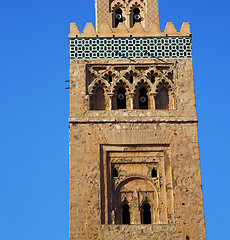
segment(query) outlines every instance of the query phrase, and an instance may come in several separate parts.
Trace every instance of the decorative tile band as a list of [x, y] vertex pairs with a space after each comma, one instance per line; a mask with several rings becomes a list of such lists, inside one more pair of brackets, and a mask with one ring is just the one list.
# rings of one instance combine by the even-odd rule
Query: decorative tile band
[[191, 58], [192, 56], [191, 37], [156, 37], [154, 38], [78, 38], [70, 39], [70, 59], [110, 59], [133, 58], [139, 59], [142, 58]]

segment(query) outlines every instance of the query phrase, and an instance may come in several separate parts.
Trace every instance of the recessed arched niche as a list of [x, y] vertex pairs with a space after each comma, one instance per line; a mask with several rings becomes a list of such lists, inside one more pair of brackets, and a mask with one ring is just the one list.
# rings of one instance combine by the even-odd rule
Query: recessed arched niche
[[113, 110], [126, 109], [126, 90], [124, 86], [122, 85], [124, 84], [120, 85], [116, 88], [113, 98], [112, 107]]
[[163, 85], [164, 86], [161, 86], [158, 90], [157, 94], [155, 98], [155, 103], [156, 109], [169, 109], [169, 93], [168, 93], [169, 91], [167, 87]]
[[146, 85], [147, 84], [140, 84], [136, 89], [136, 93], [134, 97], [134, 109], [149, 109], [149, 104], [148, 89]]
[[141, 216], [142, 224], [151, 224], [152, 222], [151, 211], [151, 207], [149, 203], [147, 202], [149, 201], [145, 201], [142, 205], [141, 210]]
[[123, 12], [121, 8], [116, 8], [113, 13], [112, 18], [113, 16], [113, 28], [117, 28], [119, 25], [119, 24], [123, 22]]
[[137, 23], [142, 21], [141, 14], [141, 12], [139, 8], [138, 7], [134, 7], [131, 11], [130, 18], [130, 26], [132, 29], [135, 25]]
[[103, 87], [99, 86], [94, 90], [92, 97], [91, 95], [90, 104], [91, 111], [92, 110], [105, 110], [105, 100], [104, 91]]
[[129, 205], [127, 201], [126, 200], [123, 204], [122, 209], [122, 224], [128, 224], [129, 226], [130, 222], [130, 209]]

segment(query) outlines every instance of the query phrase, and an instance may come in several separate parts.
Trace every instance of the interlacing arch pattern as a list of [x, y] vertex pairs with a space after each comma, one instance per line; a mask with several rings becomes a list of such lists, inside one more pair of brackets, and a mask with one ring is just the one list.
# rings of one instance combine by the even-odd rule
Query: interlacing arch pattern
[[111, 85], [110, 89], [110, 93], [113, 93], [114, 94], [116, 90], [118, 85], [121, 84], [122, 86], [122, 83], [125, 87], [127, 92], [128, 93], [132, 92], [132, 86], [128, 80], [123, 77], [121, 78], [116, 77], [118, 78], [115, 78], [112, 84]]
[[129, 11], [129, 13], [131, 13], [133, 9], [137, 7], [138, 8], [143, 11], [144, 11], [144, 9], [145, 5], [143, 1], [138, 1], [134, 0], [132, 1], [131, 1], [128, 7]]
[[97, 89], [98, 86], [102, 87], [106, 93], [107, 93], [110, 86], [108, 82], [109, 81], [107, 81], [104, 79], [100, 78], [96, 78], [90, 85], [88, 89], [90, 95], [92, 95], [93, 94], [95, 89]]
[[171, 65], [169, 69], [165, 71], [165, 75], [167, 76], [171, 73], [173, 72], [173, 67]]
[[171, 81], [171, 80], [166, 77], [162, 77], [162, 78], [158, 80], [154, 87], [154, 92], [158, 92], [162, 87], [166, 87], [169, 92], [172, 93], [170, 92], [175, 92], [174, 85]]
[[[174, 99], [172, 99], [175, 94], [175, 84], [173, 78], [174, 65], [170, 64], [154, 65], [126, 65], [120, 64], [122, 65], [105, 66], [107, 65], [99, 66], [95, 65], [91, 65], [88, 67], [88, 71], [92, 80], [88, 87], [88, 91], [89, 95], [92, 95], [97, 87], [97, 85], [101, 85], [104, 88], [104, 95], [115, 96], [117, 89], [122, 85], [125, 89], [126, 100], [128, 100], [128, 96], [133, 96], [141, 89], [140, 85], [147, 89], [147, 95], [152, 94], [156, 96], [161, 88], [166, 88], [170, 96], [169, 100], [173, 102], [173, 103], [169, 103], [170, 109], [174, 108]], [[152, 104], [154, 98], [149, 99], [149, 105], [151, 105], [149, 109], [154, 109], [154, 104]], [[132, 81], [126, 76], [129, 76], [132, 75]], [[132, 109], [131, 105], [128, 109]]]
[[121, 71], [121, 73], [124, 77], [126, 74], [134, 73], [134, 71], [137, 75], [137, 72], [135, 70], [135, 66], [134, 65], [130, 65], [129, 67], [128, 65], [128, 68], [124, 70]]
[[101, 76], [105, 78], [106, 75], [114, 77], [118, 77], [120, 75], [118, 71], [111, 67], [109, 67], [109, 68], [105, 70], [105, 71], [101, 73]]
[[88, 69], [90, 74], [96, 76], [94, 77], [99, 77], [101, 75], [98, 71], [94, 70], [95, 69], [91, 66], [89, 66]]
[[142, 85], [146, 85], [148, 90], [150, 91], [148, 92], [153, 92], [153, 86], [150, 81], [149, 79], [145, 78], [138, 78], [135, 82], [134, 80], [133, 87], [133, 91], [136, 93], [137, 88]]
[[154, 67], [150, 67], [148, 70], [144, 71], [143, 72], [142, 74], [144, 77], [148, 77], [148, 75], [154, 74], [158, 76], [161, 76], [162, 75], [160, 71]]
[[111, 0], [111, 10], [112, 12], [118, 8], [120, 8], [130, 14], [133, 8], [137, 7], [141, 9], [142, 10], [144, 10], [145, 4], [144, 0]]
[[114, 2], [111, 4], [111, 8], [112, 12], [116, 11], [119, 7], [123, 12], [124, 10], [124, 14], [126, 12], [126, 8], [124, 4], [120, 3], [120, 1], [116, 1], [118, 2]]

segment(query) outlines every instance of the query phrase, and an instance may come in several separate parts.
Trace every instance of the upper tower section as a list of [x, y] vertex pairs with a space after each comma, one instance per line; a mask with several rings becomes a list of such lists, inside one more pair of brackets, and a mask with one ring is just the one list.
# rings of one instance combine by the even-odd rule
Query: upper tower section
[[152, 121], [156, 119], [172, 121], [180, 119], [191, 122], [191, 118], [196, 120], [195, 101], [192, 70], [192, 52], [190, 26], [188, 22], [184, 22], [179, 32], [172, 23], [168, 23], [162, 32], [159, 27], [158, 0], [95, 0], [96, 10], [96, 29], [92, 23], [87, 23], [82, 33], [75, 23], [71, 23], [69, 38], [71, 114], [71, 118], [92, 121], [124, 121], [135, 121], [138, 115], [142, 121]]
[[132, 29], [138, 21], [142, 26], [144, 30], [148, 30], [151, 25], [155, 25], [159, 27], [159, 17], [158, 4], [158, 0], [96, 0], [96, 25], [97, 31], [105, 25], [103, 24], [108, 24], [112, 28], [117, 28], [120, 23], [124, 23], [127, 29]]
[[179, 32], [176, 29], [173, 24], [174, 23], [168, 22], [163, 32], [160, 30], [159, 23], [159, 17], [158, 0], [95, 0], [96, 18], [96, 29], [92, 23], [87, 23], [83, 32], [80, 32], [76, 24], [77, 23], [70, 23], [70, 32], [69, 37], [70, 39], [79, 38], [109, 38], [146, 37], [191, 37], [189, 22], [184, 22]]

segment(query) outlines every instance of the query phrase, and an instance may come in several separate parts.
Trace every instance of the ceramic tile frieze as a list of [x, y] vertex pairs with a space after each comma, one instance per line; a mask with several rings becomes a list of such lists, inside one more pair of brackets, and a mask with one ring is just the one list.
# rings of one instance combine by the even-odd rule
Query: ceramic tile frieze
[[112, 59], [133, 58], [137, 59], [166, 58], [191, 58], [192, 56], [191, 37], [156, 37], [154, 38], [78, 38], [70, 39], [70, 59]]

